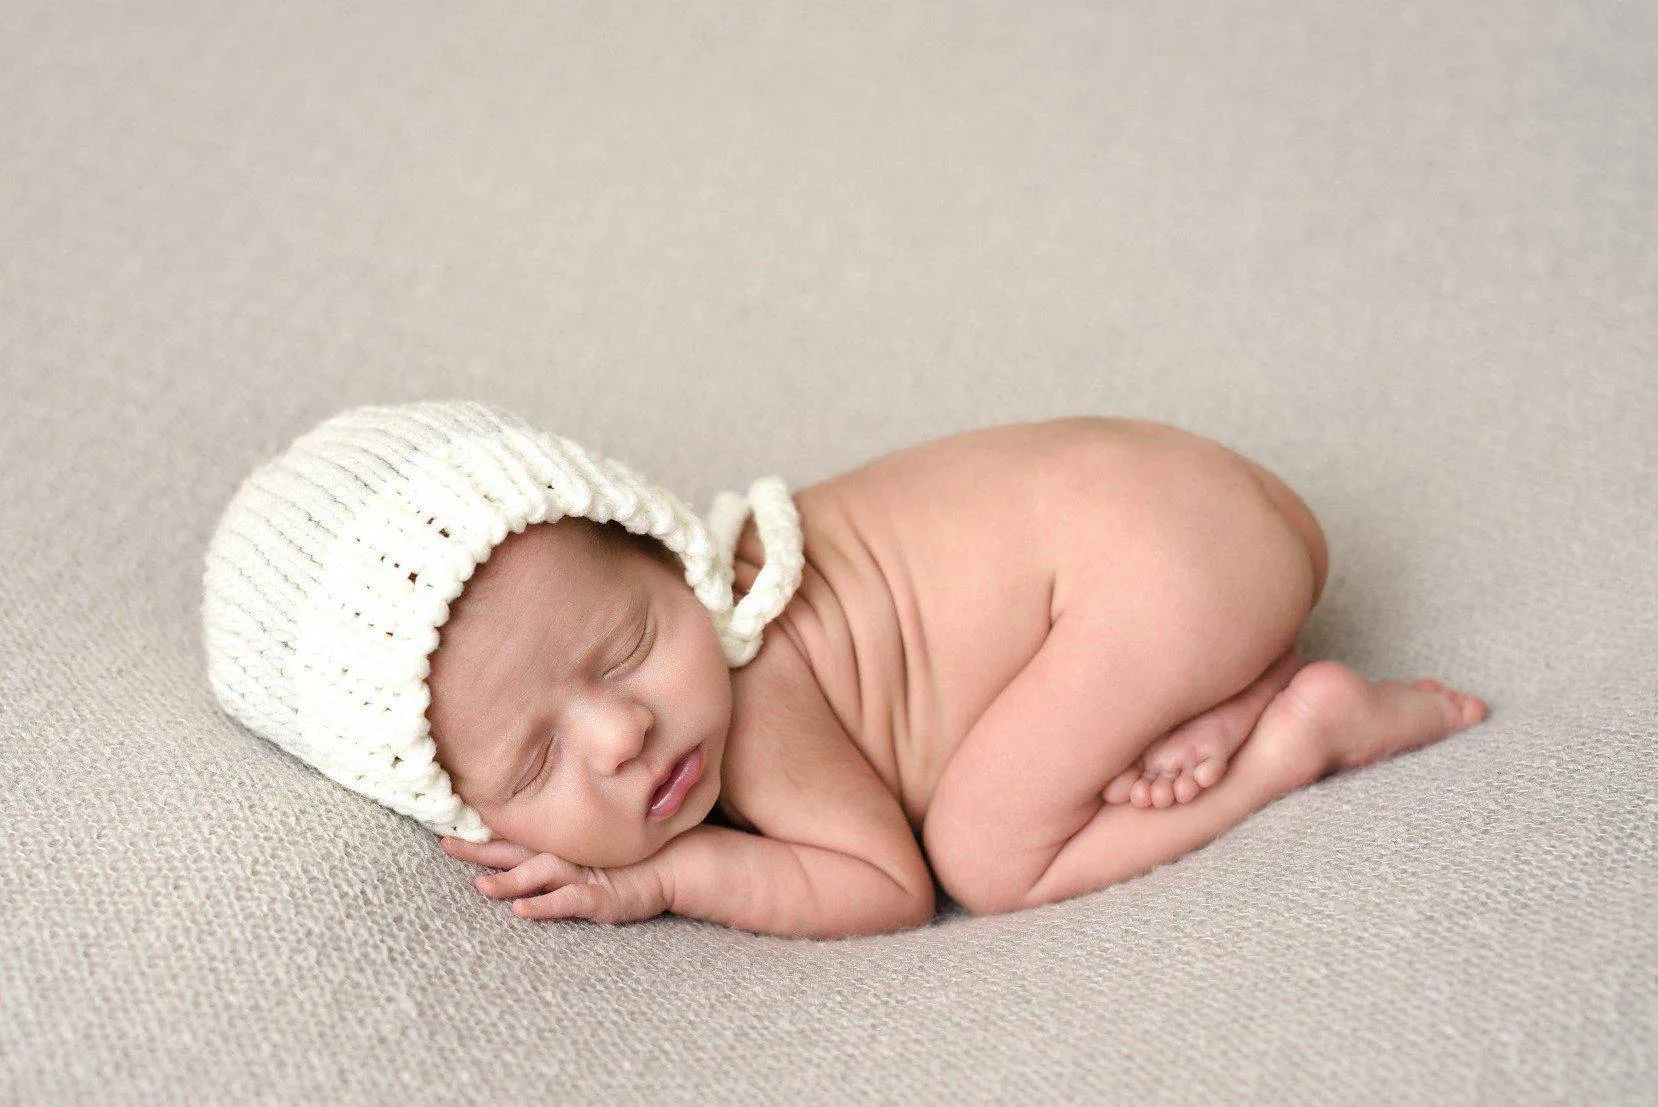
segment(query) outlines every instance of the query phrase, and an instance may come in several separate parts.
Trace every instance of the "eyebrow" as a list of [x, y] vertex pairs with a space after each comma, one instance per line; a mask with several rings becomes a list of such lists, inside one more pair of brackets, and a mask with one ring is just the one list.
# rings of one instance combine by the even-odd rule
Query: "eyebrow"
[[[510, 759], [505, 770], [489, 793], [490, 798], [498, 802], [505, 802], [515, 794], [514, 790], [524, 772], [528, 755], [539, 746], [539, 739], [545, 728], [539, 719], [531, 716], [509, 742]], [[643, 582], [636, 582], [632, 590], [632, 602], [625, 608], [621, 617], [593, 643], [579, 664], [584, 668], [613, 646], [625, 631], [638, 621], [649, 605], [649, 591]]]

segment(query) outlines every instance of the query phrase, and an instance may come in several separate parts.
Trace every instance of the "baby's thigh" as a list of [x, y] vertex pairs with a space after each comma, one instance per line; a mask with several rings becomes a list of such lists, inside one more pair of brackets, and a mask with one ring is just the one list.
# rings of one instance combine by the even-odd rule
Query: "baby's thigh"
[[971, 896], [996, 898], [983, 884], [1030, 886], [1069, 837], [1097, 812], [1105, 785], [1130, 765], [1153, 739], [1243, 690], [1289, 648], [1310, 610], [1312, 571], [1302, 539], [1246, 476], [1253, 493], [1241, 496], [1221, 482], [1208, 506], [1195, 499], [1170, 507], [1175, 519], [1122, 531], [1118, 547], [1075, 578], [1067, 602], [1035, 657], [1002, 690], [956, 748], [931, 798], [923, 827], [923, 842], [941, 884], [960, 901], [952, 882]]

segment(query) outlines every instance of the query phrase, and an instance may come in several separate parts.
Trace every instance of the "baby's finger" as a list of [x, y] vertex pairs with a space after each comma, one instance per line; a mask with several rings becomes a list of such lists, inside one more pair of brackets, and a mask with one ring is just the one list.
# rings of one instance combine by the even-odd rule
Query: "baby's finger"
[[479, 876], [474, 883], [478, 890], [491, 898], [510, 898], [548, 889], [553, 889], [582, 879], [584, 870], [551, 854], [537, 854], [509, 871]]
[[512, 905], [513, 912], [520, 917], [531, 919], [546, 919], [580, 917], [592, 910], [591, 897], [583, 893], [589, 885], [569, 884], [552, 892], [534, 897], [518, 899]]
[[503, 839], [497, 839], [484, 843], [474, 843], [455, 837], [443, 837], [442, 844], [444, 851], [451, 856], [474, 863], [501, 869], [509, 869], [537, 855], [535, 851]]

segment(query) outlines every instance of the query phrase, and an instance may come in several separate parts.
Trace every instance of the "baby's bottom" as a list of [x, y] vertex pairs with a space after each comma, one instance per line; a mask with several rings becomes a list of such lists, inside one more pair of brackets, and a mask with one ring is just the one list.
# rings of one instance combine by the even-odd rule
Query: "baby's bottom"
[[[1375, 683], [1333, 660], [1304, 664], [1294, 641], [1316, 595], [1309, 549], [1283, 513], [1218, 486], [1212, 507], [1230, 540], [1198, 552], [1151, 551], [1110, 570], [1133, 588], [1101, 578], [1058, 618], [1037, 655], [997, 697], [955, 751], [932, 796], [921, 834], [935, 875], [947, 893], [974, 914], [990, 914], [1064, 900], [1147, 872], [1204, 844], [1279, 797], [1326, 775], [1436, 740], [1483, 719], [1486, 705], [1429, 681]], [[1217, 728], [1231, 735], [1221, 766], [1187, 765], [1173, 780], [1188, 780], [1185, 796], [1161, 795], [1147, 763], [1156, 753]]]

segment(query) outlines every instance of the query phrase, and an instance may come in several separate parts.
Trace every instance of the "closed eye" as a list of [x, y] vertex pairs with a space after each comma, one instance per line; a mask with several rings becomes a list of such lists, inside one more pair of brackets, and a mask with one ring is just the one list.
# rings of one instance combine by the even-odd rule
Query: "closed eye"
[[557, 741], [556, 737], [549, 739], [543, 746], [541, 759], [536, 765], [529, 776], [519, 785], [513, 789], [512, 795], [515, 797], [522, 793], [539, 779], [552, 755], [551, 750], [552, 744]]
[[[637, 658], [640, 664], [649, 655], [650, 649], [654, 645], [656, 625], [647, 612], [647, 618], [641, 636], [640, 643], [617, 668], [624, 668]], [[512, 795], [517, 796], [539, 780], [552, 756], [551, 747], [558, 740], [554, 737], [548, 740], [542, 751], [542, 757], [527, 779], [512, 791]]]
[[640, 643], [635, 649], [617, 668], [626, 668], [630, 663], [637, 661], [642, 663], [643, 659], [650, 653], [649, 649], [654, 643], [655, 622], [647, 617], [644, 629], [641, 635]]

